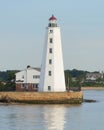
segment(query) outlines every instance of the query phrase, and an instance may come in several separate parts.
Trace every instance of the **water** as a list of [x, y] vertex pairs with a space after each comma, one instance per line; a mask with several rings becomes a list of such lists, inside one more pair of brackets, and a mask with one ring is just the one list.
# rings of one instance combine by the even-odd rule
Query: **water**
[[99, 102], [93, 103], [84, 103], [81, 105], [0, 105], [0, 130], [104, 130], [104, 91], [93, 91], [89, 90], [91, 91], [84, 91], [84, 98], [89, 99], [94, 99], [98, 101]]

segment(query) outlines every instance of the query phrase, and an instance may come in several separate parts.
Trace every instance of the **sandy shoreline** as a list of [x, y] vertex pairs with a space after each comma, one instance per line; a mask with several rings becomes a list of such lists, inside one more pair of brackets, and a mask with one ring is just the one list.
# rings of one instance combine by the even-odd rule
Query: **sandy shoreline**
[[85, 90], [104, 90], [104, 87], [82, 87], [81, 89], [82, 91]]

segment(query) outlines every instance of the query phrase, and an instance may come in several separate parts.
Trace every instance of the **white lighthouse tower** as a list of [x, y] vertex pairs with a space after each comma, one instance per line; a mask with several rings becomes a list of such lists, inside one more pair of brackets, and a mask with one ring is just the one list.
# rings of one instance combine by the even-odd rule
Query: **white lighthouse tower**
[[49, 23], [47, 28], [47, 32], [45, 44], [43, 53], [43, 57], [42, 61], [41, 70], [40, 78], [39, 89], [40, 92], [62, 92], [66, 91], [65, 83], [64, 74], [63, 59], [62, 54], [61, 39], [60, 28], [57, 24], [57, 19], [52, 15], [53, 16], [49, 18]]

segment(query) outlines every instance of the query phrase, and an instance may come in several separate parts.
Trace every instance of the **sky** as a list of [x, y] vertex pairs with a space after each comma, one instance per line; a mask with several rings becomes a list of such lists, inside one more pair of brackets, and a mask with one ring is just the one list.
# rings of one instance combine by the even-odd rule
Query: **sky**
[[72, 70], [73, 69], [92, 71], [104, 71], [104, 14], [104, 0], [51, 0], [53, 1], [47, 0], [43, 0], [45, 1], [39, 0], [0, 0], [0, 71], [7, 70], [21, 70], [25, 69], [27, 65], [36, 67], [40, 67], [42, 59], [42, 55], [45, 39], [46, 28], [48, 24], [48, 20], [53, 13], [57, 17], [58, 21], [57, 20], [58, 24], [61, 28], [62, 44], [64, 64], [64, 68]]

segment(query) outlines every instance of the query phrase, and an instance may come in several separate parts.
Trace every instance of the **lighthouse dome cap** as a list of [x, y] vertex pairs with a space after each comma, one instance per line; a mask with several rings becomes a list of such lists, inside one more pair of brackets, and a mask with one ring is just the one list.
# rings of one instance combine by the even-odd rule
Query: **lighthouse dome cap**
[[50, 21], [53, 20], [57, 20], [57, 19], [53, 14], [49, 19]]

